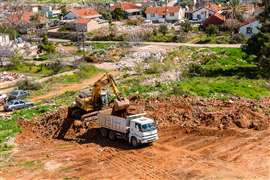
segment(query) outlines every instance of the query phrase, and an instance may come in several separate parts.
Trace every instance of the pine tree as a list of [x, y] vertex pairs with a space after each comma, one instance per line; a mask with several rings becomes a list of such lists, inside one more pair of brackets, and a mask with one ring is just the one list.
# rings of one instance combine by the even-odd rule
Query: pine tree
[[260, 74], [261, 74], [269, 78], [270, 76], [270, 8], [268, 0], [265, 0], [265, 11], [258, 16], [258, 20], [261, 22], [262, 26], [259, 33], [255, 35], [254, 35], [248, 40], [247, 45], [243, 47], [243, 50], [249, 55], [255, 55], [255, 63], [257, 64]]

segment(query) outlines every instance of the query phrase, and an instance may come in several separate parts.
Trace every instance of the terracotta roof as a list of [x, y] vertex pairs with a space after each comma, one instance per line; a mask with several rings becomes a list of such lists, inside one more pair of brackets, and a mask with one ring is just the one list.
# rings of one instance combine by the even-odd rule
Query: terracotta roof
[[[148, 7], [145, 12], [145, 13], [149, 14], [149, 13], [161, 15], [165, 15], [166, 9], [166, 7]], [[180, 6], [174, 6], [172, 7], [167, 7], [167, 13], [174, 13], [179, 12], [180, 8]]]
[[79, 17], [88, 16], [97, 16], [100, 14], [93, 8], [75, 8], [71, 10], [72, 13]]
[[111, 10], [114, 10], [116, 8], [120, 8], [126, 11], [128, 10], [135, 9], [140, 9], [140, 7], [135, 4], [128, 2], [122, 2], [118, 3], [113, 4], [112, 8], [111, 6]]
[[215, 13], [215, 14], [207, 18], [204, 23], [203, 26], [206, 27], [211, 24], [216, 25], [220, 25], [224, 23], [226, 19], [224, 16], [218, 13]]
[[90, 20], [91, 19], [83, 18], [79, 18], [75, 20], [74, 23], [77, 24], [88, 24]]
[[214, 3], [210, 3], [204, 7], [201, 7], [193, 11], [194, 12], [195, 12], [201, 9], [205, 8], [209, 10], [214, 12], [215, 13], [216, 13], [221, 10], [221, 6], [218, 5]]
[[218, 5], [214, 3], [209, 3], [206, 8], [208, 8], [208, 9], [213, 11], [216, 12], [220, 11], [221, 10], [221, 6]]
[[[21, 22], [26, 24], [30, 23], [31, 19], [31, 18], [34, 14], [33, 12], [27, 11], [25, 12], [24, 12], [21, 14], [14, 14], [8, 17], [8, 21], [15, 24]], [[41, 16], [39, 16], [40, 20], [43, 21], [45, 20], [45, 17]]]

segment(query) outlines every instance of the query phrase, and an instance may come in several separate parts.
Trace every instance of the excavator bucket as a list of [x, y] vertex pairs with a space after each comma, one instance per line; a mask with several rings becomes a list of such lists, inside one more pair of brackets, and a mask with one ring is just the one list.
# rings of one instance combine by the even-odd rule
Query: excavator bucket
[[121, 100], [117, 100], [117, 98], [114, 102], [114, 110], [117, 111], [123, 110], [128, 108], [130, 104], [128, 99], [125, 99], [125, 98]]

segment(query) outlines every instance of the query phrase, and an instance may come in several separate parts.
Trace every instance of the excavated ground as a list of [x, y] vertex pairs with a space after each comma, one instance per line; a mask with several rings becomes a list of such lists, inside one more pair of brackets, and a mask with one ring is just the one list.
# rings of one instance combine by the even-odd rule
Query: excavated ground
[[259, 101], [254, 101], [242, 99], [233, 99], [228, 101], [214, 100], [206, 100], [190, 97], [174, 97], [166, 99], [160, 99], [142, 100], [133, 96], [130, 111], [146, 111], [148, 115], [156, 120], [158, 124], [160, 139], [151, 146], [142, 147], [134, 149], [124, 142], [120, 141], [112, 142], [99, 136], [96, 129], [92, 128], [83, 136], [76, 138], [71, 130], [63, 141], [51, 138], [57, 132], [55, 127], [59, 126], [67, 116], [68, 110], [64, 107], [53, 113], [49, 113], [35, 119], [31, 122], [24, 121], [20, 122], [23, 129], [22, 133], [17, 136], [17, 146], [11, 156], [10, 162], [7, 166], [0, 169], [0, 177], [8, 179], [61, 179], [65, 177], [87, 179], [270, 179], [270, 132], [268, 128], [270, 120], [270, 99], [266, 98]]

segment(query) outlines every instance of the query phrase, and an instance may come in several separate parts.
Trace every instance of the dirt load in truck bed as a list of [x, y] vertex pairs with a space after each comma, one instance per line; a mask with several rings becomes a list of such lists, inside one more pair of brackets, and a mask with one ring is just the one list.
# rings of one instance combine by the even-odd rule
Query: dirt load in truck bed
[[191, 97], [172, 97], [165, 99], [155, 99], [145, 100], [133, 98], [130, 111], [135, 112], [145, 111], [148, 115], [156, 120], [158, 124], [160, 139], [151, 146], [134, 149], [124, 141], [118, 141], [112, 142], [101, 137], [95, 128], [90, 129], [83, 136], [75, 138], [75, 134], [70, 130], [67, 134], [66, 141], [53, 139], [51, 135], [57, 132], [56, 127], [64, 121], [67, 115], [67, 108], [62, 107], [58, 111], [49, 113], [35, 119], [31, 122], [27, 121], [21, 121], [22, 133], [17, 136], [17, 146], [11, 157], [12, 163], [0, 169], [0, 177], [9, 178], [39, 179], [46, 178], [54, 179], [59, 177], [63, 178], [100, 179], [197, 179], [269, 179], [270, 158], [270, 134], [269, 129], [270, 97], [259, 100], [232, 99], [227, 101], [215, 100], [207, 100]]

